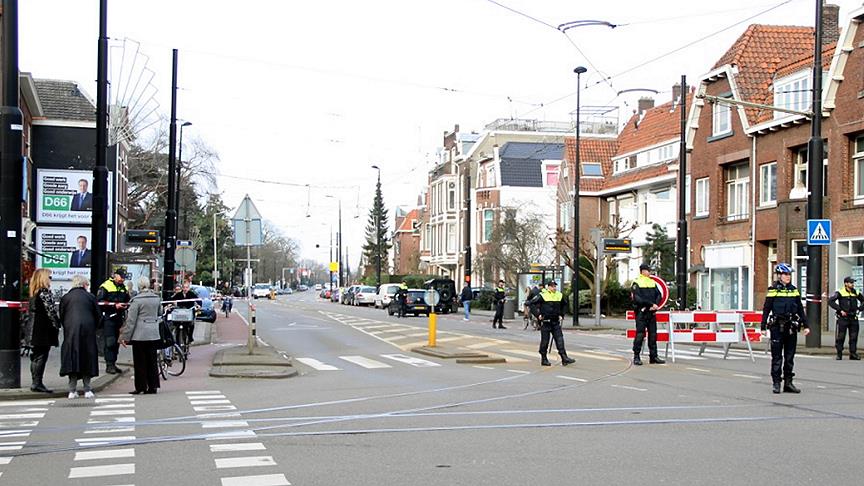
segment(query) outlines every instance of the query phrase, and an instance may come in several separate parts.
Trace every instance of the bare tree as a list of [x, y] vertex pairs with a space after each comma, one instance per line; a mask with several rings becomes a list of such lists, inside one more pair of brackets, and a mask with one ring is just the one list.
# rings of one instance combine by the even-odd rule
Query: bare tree
[[515, 288], [518, 283], [518, 274], [529, 271], [532, 264], [540, 262], [545, 250], [547, 229], [541, 216], [536, 213], [516, 208], [503, 208], [502, 217], [494, 227], [491, 237], [487, 245], [487, 250], [477, 256], [477, 267], [489, 269], [496, 273], [503, 272], [505, 282], [510, 288]]

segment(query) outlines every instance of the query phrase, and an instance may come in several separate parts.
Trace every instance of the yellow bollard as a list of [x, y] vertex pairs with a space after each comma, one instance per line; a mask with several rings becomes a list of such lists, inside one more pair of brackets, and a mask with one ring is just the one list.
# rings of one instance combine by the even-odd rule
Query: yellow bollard
[[428, 347], [436, 347], [436, 336], [437, 328], [436, 330], [437, 322], [437, 316], [434, 312], [430, 312], [429, 317], [429, 330]]

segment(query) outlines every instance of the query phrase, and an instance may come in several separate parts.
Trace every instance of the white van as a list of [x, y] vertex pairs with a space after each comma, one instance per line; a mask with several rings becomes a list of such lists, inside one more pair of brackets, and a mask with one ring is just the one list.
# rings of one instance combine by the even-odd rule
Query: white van
[[378, 292], [375, 297], [374, 306], [376, 308], [382, 308], [386, 309], [399, 288], [401, 284], [395, 283], [388, 284], [382, 284], [379, 288]]

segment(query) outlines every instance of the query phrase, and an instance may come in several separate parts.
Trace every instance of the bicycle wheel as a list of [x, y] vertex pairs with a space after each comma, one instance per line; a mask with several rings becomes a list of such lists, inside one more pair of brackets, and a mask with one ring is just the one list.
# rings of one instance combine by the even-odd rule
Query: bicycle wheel
[[171, 358], [165, 362], [166, 366], [166, 372], [172, 376], [180, 376], [185, 371], [186, 363], [186, 358], [179, 346], [175, 343], [174, 345], [166, 350], [166, 354], [170, 354]]
[[163, 380], [167, 380], [167, 364], [170, 359], [169, 355], [167, 355], [165, 349], [159, 349], [157, 356], [157, 363], [159, 370], [160, 375]]

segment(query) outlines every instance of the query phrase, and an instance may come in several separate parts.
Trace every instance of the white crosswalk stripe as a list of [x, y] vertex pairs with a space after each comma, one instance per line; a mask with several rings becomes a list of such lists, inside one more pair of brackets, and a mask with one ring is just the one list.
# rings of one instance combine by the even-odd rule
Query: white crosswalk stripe
[[361, 356], [341, 356], [338, 358], [360, 366], [369, 369], [388, 368], [392, 368], [392, 366], [388, 364], [384, 363], [368, 358]]
[[303, 357], [301, 358], [296, 358], [297, 361], [302, 363], [316, 370], [321, 371], [334, 371], [339, 370], [339, 368], [331, 365], [326, 364], [314, 358]]

